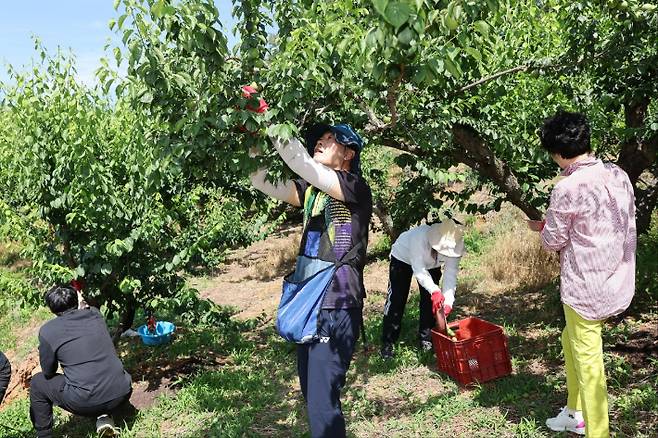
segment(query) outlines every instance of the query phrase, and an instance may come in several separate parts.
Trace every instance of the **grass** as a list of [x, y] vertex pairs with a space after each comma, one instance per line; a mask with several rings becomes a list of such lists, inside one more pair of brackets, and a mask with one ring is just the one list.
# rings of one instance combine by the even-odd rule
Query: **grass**
[[14, 242], [9, 241], [7, 242], [0, 242], [0, 266], [11, 266], [20, 261], [21, 260], [20, 253], [20, 246]]
[[[366, 349], [359, 340], [342, 398], [349, 436], [372, 437], [452, 436], [457, 437], [565, 437], [569, 434], [550, 434], [543, 423], [565, 403], [566, 393], [560, 341], [563, 322], [557, 282], [550, 278], [537, 281], [541, 273], [528, 271], [522, 282], [511, 268], [528, 256], [518, 235], [518, 220], [504, 212], [500, 220], [467, 227], [469, 255], [462, 266], [457, 295], [458, 305], [450, 319], [475, 315], [505, 327], [512, 359], [513, 375], [465, 389], [436, 370], [434, 355], [417, 351], [418, 292], [411, 292], [394, 361], [382, 361], [377, 354], [381, 332], [381, 305], [386, 291], [370, 290], [365, 329], [369, 343]], [[118, 350], [136, 383], [157, 392], [167, 387], [151, 405], [140, 410], [137, 415], [120, 418], [123, 438], [178, 437], [274, 437], [309, 436], [304, 402], [297, 383], [294, 346], [283, 342], [275, 333], [271, 322], [264, 324], [262, 319], [239, 322], [226, 318], [223, 323], [210, 327], [178, 320], [174, 313], [164, 316], [173, 319], [181, 329], [169, 347], [146, 348], [136, 340], [121, 340]], [[658, 360], [643, 346], [654, 341], [658, 310], [654, 301], [632, 316], [607, 322], [604, 331], [604, 347], [613, 437], [658, 437]], [[27, 399], [22, 398], [0, 412], [0, 422], [20, 431], [13, 432], [0, 428], [0, 437], [17, 438], [31, 436]], [[57, 433], [65, 437], [93, 437], [93, 421], [73, 418], [57, 408]], [[33, 325], [41, 313], [29, 320], [28, 315], [0, 315], [0, 333], [13, 332], [10, 328]], [[509, 257], [496, 260], [508, 267], [498, 279], [494, 277], [490, 258], [507, 248]], [[3, 346], [17, 347], [18, 342], [0, 339]], [[389, 244], [383, 241], [376, 250], [384, 254]]]

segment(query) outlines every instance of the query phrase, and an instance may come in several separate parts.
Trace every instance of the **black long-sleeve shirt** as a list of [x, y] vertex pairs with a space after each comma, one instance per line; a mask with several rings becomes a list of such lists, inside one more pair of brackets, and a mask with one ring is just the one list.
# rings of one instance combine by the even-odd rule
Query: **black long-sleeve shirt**
[[0, 352], [0, 404], [3, 399], [9, 384], [11, 376], [11, 367], [9, 362], [3, 352]]
[[74, 309], [67, 311], [43, 325], [39, 333], [39, 352], [42, 371], [46, 378], [53, 378], [60, 363], [65, 377], [65, 390], [73, 402], [86, 406], [100, 404], [128, 394], [131, 388], [130, 376], [125, 370], [115, 350], [103, 317], [97, 309], [92, 307], [88, 309]]

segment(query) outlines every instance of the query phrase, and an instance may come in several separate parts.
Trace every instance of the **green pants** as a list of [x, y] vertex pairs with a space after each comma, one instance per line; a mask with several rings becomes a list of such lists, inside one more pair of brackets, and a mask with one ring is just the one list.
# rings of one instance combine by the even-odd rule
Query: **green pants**
[[583, 318], [569, 306], [563, 305], [566, 321], [566, 325], [561, 336], [565, 362], [568, 397], [567, 406], [572, 409], [582, 411], [585, 422], [586, 438], [609, 438], [609, 428], [607, 390], [603, 359], [601, 330], [603, 325], [603, 321], [591, 321]]

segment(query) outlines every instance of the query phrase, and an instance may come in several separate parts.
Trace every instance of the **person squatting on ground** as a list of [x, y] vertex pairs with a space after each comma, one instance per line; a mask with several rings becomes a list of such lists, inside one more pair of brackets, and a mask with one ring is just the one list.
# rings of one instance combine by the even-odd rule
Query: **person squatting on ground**
[[561, 111], [544, 122], [540, 132], [541, 143], [560, 167], [564, 177], [554, 186], [544, 222], [529, 221], [530, 228], [541, 233], [542, 245], [549, 250], [560, 252], [560, 292], [566, 324], [561, 337], [566, 369], [567, 403], [557, 416], [546, 421], [547, 426], [553, 431], [568, 431], [594, 438], [609, 437], [607, 390], [603, 358], [601, 333], [604, 320], [627, 309], [634, 295], [636, 238], [634, 191], [627, 174], [616, 165], [603, 162], [591, 154], [589, 125], [585, 115]]
[[346, 433], [345, 422], [341, 408], [340, 395], [361, 328], [363, 300], [365, 296], [363, 279], [369, 224], [372, 212], [372, 197], [370, 189], [360, 172], [360, 153], [363, 147], [363, 139], [347, 124], [333, 125], [314, 125], [305, 135], [306, 148], [298, 139], [284, 141], [274, 137], [273, 143], [283, 161], [301, 178], [272, 184], [266, 181], [266, 170], [262, 169], [251, 175], [252, 184], [263, 193], [303, 209], [303, 231], [294, 275], [303, 279], [307, 261], [318, 260], [332, 262], [340, 259], [358, 245], [354, 262], [340, 266], [331, 279], [325, 294], [318, 319], [319, 340], [297, 345], [297, 367], [301, 389], [306, 402], [312, 437], [344, 437]]
[[1, 404], [8, 387], [11, 377], [11, 368], [10, 363], [4, 353], [0, 351], [0, 402]]
[[[419, 339], [421, 350], [432, 350], [431, 330], [435, 324], [435, 313], [443, 306], [446, 317], [451, 311], [454, 303], [459, 261], [464, 253], [463, 229], [450, 218], [442, 222], [430, 225], [423, 224], [408, 230], [400, 235], [392, 246], [390, 259], [388, 293], [384, 308], [381, 356], [386, 360], [394, 356], [394, 344], [399, 339], [404, 311], [410, 288], [412, 276], [416, 278], [420, 291], [419, 312]], [[444, 264], [443, 290], [437, 284], [441, 277], [441, 264]]]
[[[114, 435], [114, 426], [108, 414], [129, 399], [132, 392], [131, 377], [125, 370], [115, 350], [104, 319], [98, 310], [93, 307], [79, 308], [78, 294], [73, 287], [66, 285], [57, 285], [48, 290], [45, 295], [45, 302], [56, 317], [43, 325], [39, 332], [39, 357], [42, 371], [33, 376], [30, 386], [30, 417], [39, 438], [49, 438], [53, 436], [53, 404], [77, 415], [97, 418], [97, 432], [104, 436]], [[63, 374], [57, 374], [58, 365], [62, 366]]]

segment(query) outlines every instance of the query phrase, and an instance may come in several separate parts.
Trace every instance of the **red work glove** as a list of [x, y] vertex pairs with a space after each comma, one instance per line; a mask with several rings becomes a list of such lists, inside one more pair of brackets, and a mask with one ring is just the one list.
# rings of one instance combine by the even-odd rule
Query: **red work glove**
[[[268, 109], [268, 105], [263, 98], [259, 98], [259, 104], [257, 108], [250, 105], [246, 105], [246, 109], [252, 112], [260, 114], [264, 113]], [[242, 96], [245, 98], [250, 98], [254, 94], [258, 94], [258, 91], [253, 87], [249, 85], [242, 86]]]
[[82, 295], [82, 290], [85, 286], [84, 280], [82, 279], [76, 279], [71, 281], [71, 286], [75, 289], [77, 293], [78, 303], [78, 307], [79, 309], [88, 308], [89, 306], [84, 299]]
[[433, 314], [436, 314], [439, 309], [443, 306], [445, 299], [441, 291], [437, 289], [437, 290], [433, 292], [431, 296], [432, 304], [432, 310]]
[[444, 304], [444, 312], [446, 319], [452, 310], [452, 307], [450, 305], [446, 304]]

